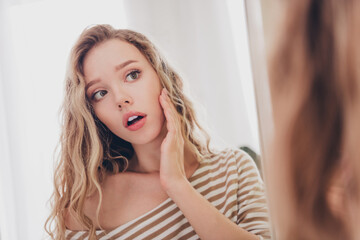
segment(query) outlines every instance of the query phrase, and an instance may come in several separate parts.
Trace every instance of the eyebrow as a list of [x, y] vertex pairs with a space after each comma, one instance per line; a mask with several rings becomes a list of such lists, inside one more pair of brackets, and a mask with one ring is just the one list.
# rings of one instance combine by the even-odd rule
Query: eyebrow
[[116, 66], [115, 67], [115, 71], [119, 71], [120, 70], [126, 66], [132, 63], [137, 62], [136, 60], [129, 60]]
[[[136, 60], [129, 60], [125, 62], [118, 65], [116, 65], [114, 70], [117, 71], [121, 70], [123, 68], [132, 63], [137, 62]], [[85, 93], [88, 89], [88, 88], [97, 83], [101, 81], [100, 80], [99, 78], [91, 81], [87, 84], [86, 83], [85, 89]]]

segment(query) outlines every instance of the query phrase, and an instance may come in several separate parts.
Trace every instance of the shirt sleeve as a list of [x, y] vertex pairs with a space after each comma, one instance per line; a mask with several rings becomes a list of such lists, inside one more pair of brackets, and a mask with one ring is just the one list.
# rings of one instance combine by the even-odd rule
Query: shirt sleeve
[[238, 206], [237, 223], [238, 225], [249, 232], [253, 233], [261, 239], [271, 239], [269, 217], [267, 203], [265, 195], [265, 187], [254, 161], [248, 154], [241, 150], [235, 150], [235, 156], [238, 172], [238, 181], [237, 202]]

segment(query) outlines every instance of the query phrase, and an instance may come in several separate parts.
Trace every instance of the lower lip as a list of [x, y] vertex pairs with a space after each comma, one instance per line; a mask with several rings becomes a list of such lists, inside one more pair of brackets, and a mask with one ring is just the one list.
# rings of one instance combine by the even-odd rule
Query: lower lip
[[131, 125], [126, 128], [131, 131], [135, 131], [141, 128], [142, 128], [146, 121], [146, 117], [143, 117], [142, 119]]

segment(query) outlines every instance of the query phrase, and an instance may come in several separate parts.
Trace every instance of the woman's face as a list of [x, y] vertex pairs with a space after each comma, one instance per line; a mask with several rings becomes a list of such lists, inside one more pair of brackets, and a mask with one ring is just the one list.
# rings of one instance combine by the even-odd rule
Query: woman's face
[[159, 102], [159, 97], [162, 89], [158, 75], [147, 60], [136, 47], [126, 42], [116, 39], [110, 39], [91, 49], [86, 56], [84, 60], [84, 71], [86, 86], [86, 93], [88, 98], [92, 105], [96, 115], [111, 131], [119, 137], [133, 144], [144, 144], [153, 140], [159, 135], [164, 124], [164, 117], [162, 109]]

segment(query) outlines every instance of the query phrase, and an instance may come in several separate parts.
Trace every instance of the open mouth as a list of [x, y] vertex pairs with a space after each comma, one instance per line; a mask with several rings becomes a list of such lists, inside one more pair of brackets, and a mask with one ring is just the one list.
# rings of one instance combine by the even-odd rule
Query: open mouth
[[130, 116], [127, 122], [127, 126], [130, 126], [141, 120], [141, 119], [145, 117], [143, 116], [132, 116], [131, 118]]

